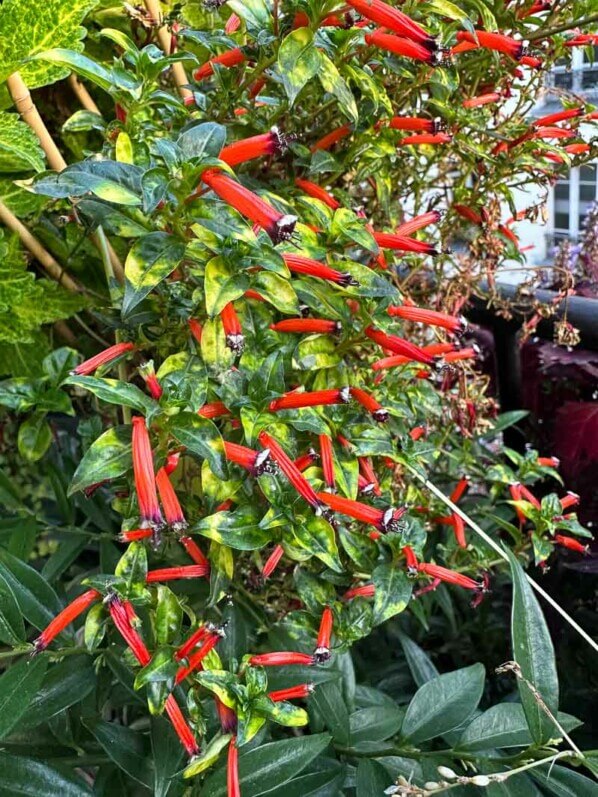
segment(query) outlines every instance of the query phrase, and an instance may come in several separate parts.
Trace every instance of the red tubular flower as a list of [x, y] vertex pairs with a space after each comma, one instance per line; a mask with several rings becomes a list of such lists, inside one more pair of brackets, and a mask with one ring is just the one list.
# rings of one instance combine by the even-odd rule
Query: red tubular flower
[[286, 138], [282, 135], [277, 127], [273, 127], [268, 133], [257, 135], [240, 140], [226, 146], [221, 150], [219, 158], [232, 167], [245, 162], [261, 157], [269, 155], [278, 155], [284, 152], [288, 144]]
[[193, 72], [193, 77], [196, 81], [200, 81], [214, 74], [214, 67], [216, 64], [222, 67], [229, 68], [241, 64], [247, 60], [246, 56], [240, 48], [234, 48], [209, 60]]
[[474, 359], [479, 355], [479, 350], [474, 347], [467, 347], [459, 350], [447, 353], [444, 357], [444, 362], [448, 364], [469, 359]]
[[374, 483], [370, 481], [360, 472], [358, 475], [358, 492], [364, 495], [367, 495], [373, 492], [377, 495], [381, 494], [376, 492]]
[[347, 404], [350, 400], [350, 389], [346, 387], [341, 389], [330, 389], [308, 392], [302, 392], [292, 391], [270, 402], [269, 409], [273, 413], [281, 410], [294, 409], [316, 406], [325, 406], [337, 404]]
[[197, 755], [200, 749], [192, 730], [183, 715], [174, 695], [170, 694], [167, 698], [165, 704], [165, 709], [176, 733], [187, 753], [189, 757]]
[[552, 456], [548, 457], [538, 457], [537, 462], [538, 466], [544, 466], [548, 467], [557, 468], [560, 466], [560, 461], [557, 457]]
[[306, 318], [291, 318], [270, 325], [270, 329], [279, 332], [286, 333], [309, 334], [338, 334], [342, 329], [342, 325], [340, 322], [326, 319]]
[[205, 577], [209, 574], [209, 569], [202, 565], [195, 565], [180, 566], [158, 569], [147, 572], [146, 583], [160, 583], [175, 580], [200, 578]]
[[232, 302], [230, 302], [225, 305], [220, 314], [226, 338], [226, 344], [234, 353], [239, 354], [243, 352], [245, 341], [240, 322]]
[[209, 169], [204, 171], [201, 178], [219, 198], [236, 209], [242, 215], [261, 227], [268, 233], [274, 244], [290, 239], [297, 220], [295, 216], [287, 215], [280, 213], [254, 193], [217, 169]]
[[336, 490], [333, 456], [332, 440], [329, 435], [324, 434], [319, 436], [320, 453], [322, 469], [325, 483], [332, 491]]
[[531, 124], [535, 127], [541, 127], [550, 126], [562, 121], [579, 117], [584, 114], [584, 107], [578, 107], [564, 110], [543, 116], [533, 120]]
[[372, 340], [383, 348], [388, 349], [398, 354], [403, 355], [413, 360], [429, 365], [434, 364], [434, 356], [428, 353], [420, 347], [395, 335], [389, 335], [370, 326], [365, 329], [365, 334]]
[[350, 588], [346, 591], [342, 597], [342, 600], [347, 601], [357, 597], [372, 598], [375, 594], [375, 586], [372, 584], [367, 584]]
[[528, 139], [544, 139], [555, 138], [553, 139], [571, 138], [575, 137], [576, 132], [572, 130], [560, 128], [555, 126], [538, 127], [535, 131], [527, 136]]
[[378, 245], [383, 248], [417, 253], [431, 255], [435, 255], [439, 253], [432, 244], [406, 236], [389, 233], [379, 232], [372, 230], [373, 237]]
[[73, 375], [89, 375], [95, 372], [96, 369], [103, 365], [107, 364], [120, 357], [127, 352], [135, 350], [136, 346], [131, 343], [119, 343], [106, 349], [75, 367], [71, 373]]
[[333, 626], [333, 616], [332, 609], [327, 605], [323, 611], [320, 623], [318, 635], [314, 652], [314, 658], [316, 663], [320, 664], [324, 663], [330, 659], [330, 649], [331, 637]]
[[539, 510], [541, 506], [540, 502], [526, 486], [522, 484], [519, 485], [522, 499], [527, 501], [532, 504], [535, 508]]
[[584, 46], [588, 44], [598, 44], [598, 34], [586, 34], [578, 33], [573, 37], [565, 42], [563, 43], [567, 46]]
[[175, 652], [174, 656], [177, 661], [179, 661], [187, 657], [190, 652], [201, 642], [215, 631], [215, 628], [212, 624], [208, 623], [198, 627]]
[[[376, 371], [404, 365], [414, 362], [414, 358], [403, 355], [396, 355], [389, 357], [380, 359], [373, 364], [372, 368]], [[454, 351], [454, 345], [451, 343], [443, 343], [441, 344], [433, 344], [423, 347], [421, 350], [433, 357], [444, 355], [443, 359], [446, 360], [454, 354], [459, 353]], [[467, 350], [458, 350], [461, 352]]]
[[423, 44], [428, 48], [435, 49], [435, 44], [432, 38], [423, 28], [397, 8], [388, 5], [380, 0], [348, 0], [348, 4], [364, 17], [383, 27], [388, 28], [398, 34]]
[[357, 286], [358, 282], [348, 273], [343, 273], [313, 259], [295, 254], [287, 253], [283, 253], [283, 258], [287, 266], [292, 272], [320, 278], [339, 284], [344, 287], [349, 286]]
[[288, 651], [290, 652], [272, 652], [264, 654], [253, 655], [249, 660], [250, 666], [270, 666], [311, 665], [315, 664], [314, 657], [310, 654]]
[[377, 30], [372, 33], [365, 35], [365, 40], [367, 44], [393, 53], [394, 54], [415, 60], [424, 62], [431, 65], [437, 62], [438, 56], [436, 52], [423, 44], [408, 38], [404, 38], [386, 33], [381, 30]]
[[280, 690], [272, 691], [268, 695], [273, 702], [279, 702], [296, 699], [304, 699], [310, 696], [313, 692], [315, 687], [313, 683], [307, 683]]
[[320, 503], [316, 494], [312, 487], [276, 440], [264, 431], [261, 431], [258, 438], [261, 445], [270, 450], [272, 459], [276, 462], [295, 490], [319, 513], [320, 511]]
[[133, 430], [132, 435], [132, 454], [134, 478], [140, 513], [143, 522], [151, 527], [157, 535], [163, 523], [163, 519], [158, 502], [155, 480], [152, 449], [146, 424], [145, 417], [137, 416], [132, 419]]
[[155, 400], [159, 400], [162, 396], [163, 390], [155, 374], [154, 365], [152, 361], [148, 361], [140, 366], [138, 370], [146, 385], [151, 395]]
[[253, 99], [258, 96], [262, 89], [265, 85], [267, 81], [266, 77], [262, 77], [255, 81], [251, 86], [248, 92], [248, 98]]
[[414, 131], [432, 133], [438, 132], [439, 120], [435, 120], [424, 118], [409, 116], [394, 116], [389, 120], [388, 125], [391, 129]]
[[351, 125], [343, 125], [327, 134], [321, 138], [309, 148], [312, 153], [319, 150], [327, 150], [337, 142], [343, 138], [351, 134], [352, 130]]
[[481, 215], [473, 209], [461, 204], [455, 203], [452, 207], [458, 214], [469, 221], [473, 223], [481, 226], [483, 222]]
[[227, 706], [216, 696], [214, 696], [216, 709], [220, 723], [221, 729], [223, 733], [236, 733], [238, 725], [238, 719], [236, 714], [233, 709]]
[[348, 498], [324, 492], [319, 492], [316, 497], [335, 512], [349, 516], [361, 522], [375, 526], [380, 532], [397, 531], [400, 527], [400, 518], [407, 512], [405, 507], [397, 508], [379, 509]]
[[182, 535], [179, 540], [194, 563], [204, 568], [206, 577], [210, 574], [210, 563], [197, 544], [192, 538], [186, 535]]
[[229, 743], [227, 763], [227, 797], [241, 797], [241, 793], [239, 781], [238, 766], [238, 750], [236, 742], [236, 736], [233, 736]]
[[463, 108], [472, 108], [479, 107], [498, 102], [501, 98], [501, 94], [498, 92], [491, 92], [467, 99], [462, 102]]
[[456, 35], [457, 41], [472, 44], [477, 48], [479, 47], [496, 51], [509, 55], [515, 60], [519, 60], [523, 54], [523, 46], [521, 42], [503, 34], [479, 30], [474, 33], [467, 31], [458, 31]]
[[166, 471], [167, 475], [171, 475], [175, 471], [178, 466], [180, 457], [180, 452], [175, 452], [167, 456], [166, 462], [164, 466], [164, 470]]
[[453, 571], [447, 568], [433, 564], [422, 562], [417, 565], [418, 571], [433, 578], [438, 578], [442, 581], [467, 589], [479, 591], [485, 588], [483, 584], [461, 573]]
[[241, 445], [224, 441], [224, 451], [227, 459], [239, 465], [247, 470], [255, 476], [259, 476], [267, 472], [272, 472], [272, 463], [270, 459], [270, 452], [267, 448], [260, 452]]
[[156, 474], [156, 483], [159, 493], [166, 521], [173, 530], [178, 532], [186, 528], [187, 524], [179, 501], [165, 468], [161, 467]]
[[351, 396], [372, 415], [372, 418], [376, 421], [382, 423], [388, 421], [388, 412], [372, 395], [361, 389], [352, 387], [350, 391]]
[[141, 540], [149, 538], [153, 536], [153, 531], [149, 528], [144, 529], [137, 529], [125, 531], [121, 531], [119, 538], [120, 542], [127, 543]]
[[191, 332], [193, 336], [199, 345], [201, 343], [202, 331], [202, 325], [195, 319], [188, 319], [188, 325]]
[[417, 426], [410, 430], [409, 435], [413, 441], [418, 441], [421, 437], [426, 435], [428, 430], [426, 425], [420, 425], [422, 426]]
[[550, 2], [546, 2], [546, 0], [537, 0], [533, 5], [526, 9], [524, 8], [520, 9], [517, 13], [517, 17], [520, 19], [526, 18], [541, 12], [550, 10], [551, 6]]
[[225, 25], [225, 34], [230, 35], [238, 30], [241, 24], [241, 19], [233, 12], [228, 19]]
[[461, 333], [465, 331], [467, 323], [463, 317], [457, 317], [444, 313], [417, 307], [410, 305], [399, 305], [401, 306], [390, 305], [387, 311], [390, 316], [400, 318], [446, 329], [454, 333]]
[[452, 140], [452, 136], [446, 133], [440, 132], [442, 133], [430, 134], [418, 134], [405, 137], [400, 140], [397, 144], [397, 146], [415, 145], [431, 145], [448, 143]]
[[437, 223], [441, 220], [442, 214], [438, 211], [431, 211], [419, 215], [397, 226], [395, 233], [402, 236], [408, 236], [430, 224]]
[[310, 181], [296, 177], [295, 181], [295, 185], [311, 197], [318, 199], [334, 210], [340, 208], [341, 204], [329, 193], [323, 188]]
[[451, 520], [456, 541], [458, 546], [465, 549], [467, 547], [467, 543], [465, 533], [465, 524], [463, 519], [458, 513], [453, 513], [451, 516]]
[[42, 652], [63, 630], [96, 601], [101, 597], [100, 593], [93, 589], [90, 589], [83, 593], [68, 604], [48, 625], [39, 635], [34, 642], [34, 653]]
[[574, 155], [584, 154], [590, 150], [589, 144], [585, 143], [575, 143], [564, 147], [564, 150], [567, 154]]
[[300, 471], [304, 471], [318, 459], [317, 453], [311, 448], [306, 454], [300, 456], [293, 462]]
[[198, 415], [210, 419], [221, 417], [226, 415], [230, 415], [230, 411], [226, 407], [223, 402], [219, 401], [207, 403], [198, 411]]
[[454, 503], [458, 502], [468, 488], [469, 486], [469, 479], [464, 475], [459, 481], [456, 486], [453, 490], [450, 496], [450, 500]]
[[270, 577], [278, 565], [284, 553], [284, 550], [282, 546], [277, 544], [263, 566], [262, 571], [262, 577], [264, 580]]
[[111, 617], [117, 629], [141, 666], [146, 666], [151, 660], [151, 656], [141, 637], [131, 623], [137, 618], [135, 612], [130, 602], [123, 602], [115, 593], [108, 598], [108, 606]]
[[560, 499], [561, 507], [562, 509], [566, 509], [576, 505], [579, 503], [580, 497], [579, 495], [571, 491], [568, 491], [567, 495]]
[[376, 496], [380, 496], [382, 493], [379, 483], [370, 460], [365, 457], [358, 457], [358, 461], [360, 473], [365, 480], [366, 484], [369, 488]]
[[216, 631], [211, 631], [199, 649], [192, 653], [188, 658], [188, 665], [179, 668], [175, 676], [175, 684], [177, 685], [187, 677], [194, 671], [202, 667], [201, 662], [216, 645], [224, 635], [223, 631], [220, 629]]
[[405, 546], [402, 548], [402, 552], [404, 555], [406, 560], [407, 570], [407, 574], [411, 577], [417, 576], [418, 570], [418, 561], [414, 551], [410, 546]]
[[571, 537], [559, 534], [556, 534], [554, 539], [557, 544], [571, 550], [584, 554], [588, 554], [588, 546], [583, 544], [577, 540]]

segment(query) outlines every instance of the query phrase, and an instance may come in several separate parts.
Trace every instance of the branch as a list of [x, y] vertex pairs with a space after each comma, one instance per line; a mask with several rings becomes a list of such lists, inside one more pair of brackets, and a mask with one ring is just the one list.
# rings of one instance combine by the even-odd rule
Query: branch
[[100, 116], [103, 115], [85, 86], [79, 79], [75, 73], [71, 73], [68, 78], [68, 82], [73, 92], [76, 96], [82, 106], [87, 110]]
[[[508, 557], [504, 551], [487, 533], [455, 504], [437, 487], [412, 466], [407, 465], [410, 472], [421, 482], [438, 498], [455, 513], [459, 515], [465, 522], [472, 529], [494, 550], [508, 563]], [[526, 573], [527, 580], [533, 589], [544, 598], [593, 649], [598, 653], [598, 644], [547, 592], [533, 579]]]
[[580, 28], [598, 22], [598, 14], [593, 15], [588, 17], [570, 21], [554, 27], [545, 29], [541, 29], [527, 36], [529, 41], [534, 41], [551, 37], [553, 35], [576, 28]]

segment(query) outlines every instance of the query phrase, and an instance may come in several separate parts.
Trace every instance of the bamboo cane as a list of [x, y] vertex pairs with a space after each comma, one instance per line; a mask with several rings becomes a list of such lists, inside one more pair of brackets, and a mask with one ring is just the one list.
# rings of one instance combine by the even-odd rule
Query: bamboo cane
[[[163, 24], [162, 19], [162, 15], [158, 0], [144, 0], [146, 8], [154, 23], [158, 26], [157, 33], [159, 42], [165, 54], [169, 56], [171, 48], [171, 40], [167, 29]], [[171, 67], [173, 78], [177, 86], [180, 96], [184, 99], [193, 97], [193, 93], [186, 87], [189, 82], [184, 68], [181, 63], [173, 63]]]

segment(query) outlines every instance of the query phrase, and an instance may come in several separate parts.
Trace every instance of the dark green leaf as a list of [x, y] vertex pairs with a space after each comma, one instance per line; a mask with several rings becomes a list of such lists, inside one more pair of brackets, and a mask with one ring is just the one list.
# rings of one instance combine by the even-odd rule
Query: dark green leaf
[[545, 771], [538, 769], [531, 770], [530, 774], [548, 793], [557, 797], [598, 797], [598, 783], [577, 772], [562, 766], [546, 766]]
[[193, 158], [214, 158], [218, 156], [226, 141], [226, 128], [222, 125], [212, 122], [203, 122], [187, 128], [179, 135], [176, 142], [185, 160], [189, 160]]
[[412, 583], [407, 577], [404, 571], [391, 564], [382, 564], [375, 568], [372, 574], [372, 579], [376, 588], [374, 600], [374, 624], [379, 624], [405, 610], [411, 596], [412, 588]]
[[76, 470], [69, 488], [69, 495], [92, 485], [119, 477], [132, 467], [131, 436], [131, 426], [117, 426], [106, 431], [96, 440], [92, 444], [83, 457]]
[[343, 746], [348, 746], [350, 741], [350, 722], [349, 713], [340, 689], [336, 682], [331, 681], [320, 685], [314, 691], [310, 700], [310, 711], [312, 707], [318, 712], [320, 720], [331, 733], [334, 740]]
[[150, 414], [156, 406], [155, 401], [148, 396], [133, 384], [110, 378], [98, 378], [90, 376], [75, 376], [68, 377], [64, 384], [81, 388], [92, 393], [103, 401], [113, 404], [128, 406], [145, 415]]
[[63, 608], [61, 603], [53, 589], [37, 571], [0, 547], [0, 575], [9, 585], [22, 614], [34, 627], [41, 631]]
[[0, 738], [6, 737], [19, 721], [28, 708], [37, 692], [44, 677], [48, 662], [45, 657], [41, 656], [33, 659], [26, 658], [13, 665], [0, 676]]
[[313, 39], [313, 33], [308, 27], [301, 27], [287, 35], [281, 44], [278, 54], [278, 67], [291, 107], [304, 85], [313, 78], [319, 71], [321, 60], [320, 54], [315, 46]]
[[152, 762], [148, 754], [144, 738], [141, 734], [121, 725], [100, 720], [86, 719], [84, 723], [114, 763], [131, 777], [151, 790], [154, 782], [154, 775]]
[[206, 459], [215, 475], [222, 479], [226, 479], [228, 475], [228, 469], [224, 453], [224, 445], [221, 435], [213, 421], [195, 414], [187, 412], [183, 412], [173, 417], [170, 426], [170, 431], [179, 443], [185, 446], [189, 452], [201, 458]]
[[403, 712], [397, 707], [392, 707], [384, 705], [363, 709], [353, 713], [350, 718], [351, 738], [351, 744], [355, 745], [361, 742], [383, 741], [395, 735], [400, 730], [403, 719]]
[[383, 795], [390, 785], [390, 777], [387, 771], [381, 764], [374, 760], [363, 759], [359, 761], [356, 774], [356, 797], [374, 797], [374, 795]]
[[83, 780], [69, 773], [64, 773], [36, 759], [12, 755], [0, 751], [0, 797], [92, 797], [93, 791]]
[[125, 317], [159, 284], [176, 269], [183, 257], [186, 245], [175, 236], [164, 232], [153, 232], [138, 239], [133, 245], [127, 257], [125, 264], [125, 290], [121, 313]]
[[84, 655], [70, 656], [51, 666], [46, 673], [41, 686], [37, 691], [27, 710], [20, 721], [19, 728], [24, 729], [33, 728], [69, 707], [81, 701], [93, 690], [96, 683], [96, 677], [91, 658]]
[[0, 641], [8, 645], [17, 645], [25, 640], [25, 630], [22, 616], [20, 610], [9, 582], [0, 574]]
[[418, 687], [431, 680], [440, 674], [433, 663], [424, 651], [416, 643], [403, 633], [399, 633], [399, 638], [405, 657], [414, 680]]

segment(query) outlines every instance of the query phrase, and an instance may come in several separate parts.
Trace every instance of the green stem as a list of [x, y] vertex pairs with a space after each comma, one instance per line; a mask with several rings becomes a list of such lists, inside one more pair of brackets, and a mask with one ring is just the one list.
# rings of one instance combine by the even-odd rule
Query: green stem
[[546, 29], [541, 29], [531, 34], [527, 37], [529, 41], [533, 41], [541, 39], [546, 39], [556, 34], [570, 30], [574, 28], [581, 28], [592, 24], [598, 21], [598, 14], [595, 14], [588, 17], [575, 20], [571, 20], [566, 23]]

